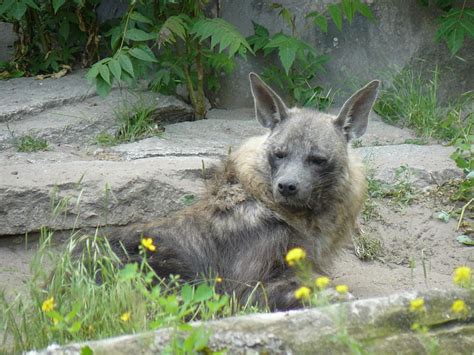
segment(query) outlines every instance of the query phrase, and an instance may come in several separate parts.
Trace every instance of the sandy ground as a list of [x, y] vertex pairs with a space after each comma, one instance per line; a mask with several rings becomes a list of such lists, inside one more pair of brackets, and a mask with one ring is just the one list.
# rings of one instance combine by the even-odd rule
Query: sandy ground
[[[355, 256], [353, 245], [348, 245], [336, 260], [330, 276], [339, 284], [347, 284], [356, 298], [363, 298], [386, 295], [396, 292], [411, 290], [425, 290], [429, 288], [447, 289], [455, 287], [452, 283], [453, 269], [461, 265], [474, 266], [474, 248], [461, 245], [455, 239], [462, 232], [456, 231], [457, 221], [453, 217], [447, 224], [434, 217], [442, 207], [432, 201], [420, 201], [410, 206], [400, 207], [395, 205], [388, 200], [378, 200], [376, 209], [377, 215], [367, 222], [362, 222], [362, 228], [369, 237], [380, 239], [383, 243], [382, 255], [373, 261], [362, 261]], [[29, 264], [35, 253], [36, 243], [33, 236], [29, 236], [30, 241], [26, 247], [24, 237], [4, 238], [0, 239], [0, 284], [5, 290], [9, 298], [15, 296], [20, 292], [26, 290], [25, 284], [30, 274]]]

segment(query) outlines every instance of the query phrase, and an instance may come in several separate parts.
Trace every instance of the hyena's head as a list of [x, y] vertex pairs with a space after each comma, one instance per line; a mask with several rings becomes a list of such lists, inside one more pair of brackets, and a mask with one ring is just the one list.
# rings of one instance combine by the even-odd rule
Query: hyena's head
[[322, 206], [321, 202], [327, 197], [333, 196], [341, 192], [340, 184], [348, 184], [348, 142], [353, 138], [357, 138], [363, 135], [366, 130], [370, 111], [376, 98], [379, 81], [372, 81], [354, 94], [346, 101], [338, 115], [334, 116], [308, 109], [288, 108], [279, 96], [254, 73], [250, 73], [251, 88], [255, 103], [256, 117], [262, 126], [269, 128], [271, 131], [265, 143], [266, 157], [269, 169], [271, 189], [275, 201], [284, 206], [291, 209], [314, 209]]

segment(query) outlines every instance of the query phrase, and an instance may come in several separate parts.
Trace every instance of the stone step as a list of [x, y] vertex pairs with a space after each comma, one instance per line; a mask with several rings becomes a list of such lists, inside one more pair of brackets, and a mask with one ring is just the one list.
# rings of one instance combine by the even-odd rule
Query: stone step
[[[58, 229], [71, 229], [75, 227], [93, 227], [104, 224], [123, 225], [130, 223], [148, 221], [159, 216], [163, 216], [186, 205], [186, 200], [181, 199], [187, 194], [199, 194], [203, 188], [201, 176], [202, 163], [207, 167], [218, 161], [216, 155], [225, 155], [228, 149], [222, 146], [213, 150], [203, 151], [198, 146], [186, 147], [187, 141], [181, 147], [171, 144], [162, 156], [112, 161], [108, 160], [92, 160], [93, 157], [54, 152], [46, 152], [20, 156], [16, 153], [0, 159], [4, 167], [0, 173], [0, 217], [0, 234], [7, 235], [20, 234], [37, 230], [44, 225]], [[449, 157], [452, 149], [448, 147], [436, 146], [393, 145], [360, 148], [356, 149], [367, 161], [369, 166], [373, 168], [375, 178], [384, 182], [391, 183], [396, 179], [397, 171], [403, 166], [412, 173], [410, 180], [416, 187], [423, 187], [435, 184], [441, 184], [447, 180], [462, 175]], [[55, 218], [50, 217], [52, 210], [62, 198], [68, 199], [67, 213]], [[133, 157], [129, 152], [126, 158]], [[195, 150], [196, 155], [192, 154], [191, 149]], [[181, 156], [183, 152], [190, 155]]]
[[38, 80], [33, 77], [28, 77], [5, 81], [0, 85], [0, 122], [5, 122], [20, 119], [25, 115], [40, 112], [48, 108], [54, 107], [70, 103], [83, 101], [85, 99], [96, 95], [95, 89], [89, 84], [85, 78], [86, 70], [78, 70], [59, 79], [54, 79], [50, 78], [42, 80]]
[[[128, 161], [97, 161], [85, 160], [11, 164], [5, 165], [0, 174], [0, 235], [14, 235], [38, 230], [42, 225], [61, 230], [88, 227], [94, 227], [105, 224], [120, 225], [151, 220], [156, 217], [166, 215], [172, 211], [183, 208], [189, 201], [182, 196], [200, 193], [203, 187], [202, 179], [199, 179], [202, 167], [202, 159], [186, 157], [163, 157]], [[204, 159], [206, 166], [212, 165], [215, 159]], [[57, 215], [53, 217], [55, 208]]]
[[107, 132], [113, 134], [118, 129], [118, 113], [137, 105], [156, 108], [155, 115], [166, 122], [188, 120], [192, 118], [192, 108], [174, 97], [148, 92], [132, 92], [117, 89], [112, 91], [106, 98], [95, 97], [83, 98], [83, 101], [45, 109], [39, 113], [23, 115], [21, 119], [0, 123], [0, 150], [12, 149], [15, 143], [15, 139], [27, 135], [44, 139], [50, 144], [60, 146], [66, 144], [82, 147], [96, 143], [96, 138], [99, 133]]

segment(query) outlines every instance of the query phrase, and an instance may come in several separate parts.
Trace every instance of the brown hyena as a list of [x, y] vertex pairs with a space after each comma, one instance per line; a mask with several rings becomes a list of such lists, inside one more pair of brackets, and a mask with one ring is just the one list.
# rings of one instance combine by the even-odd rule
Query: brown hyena
[[284, 310], [300, 306], [293, 293], [299, 285], [295, 275], [285, 262], [287, 251], [295, 247], [301, 247], [306, 251], [308, 259], [316, 272], [323, 272], [343, 242], [349, 238], [355, 227], [366, 193], [366, 181], [361, 162], [353, 154], [348, 146], [350, 139], [361, 136], [366, 130], [369, 113], [376, 98], [379, 81], [373, 81], [358, 91], [347, 100], [337, 117], [305, 108], [288, 108], [279, 96], [255, 74], [251, 72], [250, 79], [258, 123], [270, 129], [266, 135], [249, 139], [219, 166], [204, 195], [197, 203], [167, 219], [149, 224], [131, 233], [124, 232], [125, 237], [120, 239], [132, 260], [137, 260], [141, 236], [152, 238], [157, 248], [155, 252], [148, 254], [148, 262], [161, 278], [174, 274], [187, 281], [219, 276], [223, 281], [217, 285], [221, 291], [236, 295], [239, 300], [246, 302], [257, 284], [263, 285], [264, 292], [253, 292], [254, 302], [269, 305], [271, 309]]

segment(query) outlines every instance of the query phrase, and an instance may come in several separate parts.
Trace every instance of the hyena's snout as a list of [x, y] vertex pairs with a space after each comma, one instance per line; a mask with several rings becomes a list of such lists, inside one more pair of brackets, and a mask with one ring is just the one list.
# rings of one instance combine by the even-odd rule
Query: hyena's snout
[[284, 197], [288, 197], [293, 196], [297, 194], [299, 190], [299, 186], [298, 182], [294, 179], [282, 178], [277, 183], [277, 187], [279, 195], [280, 194]]

